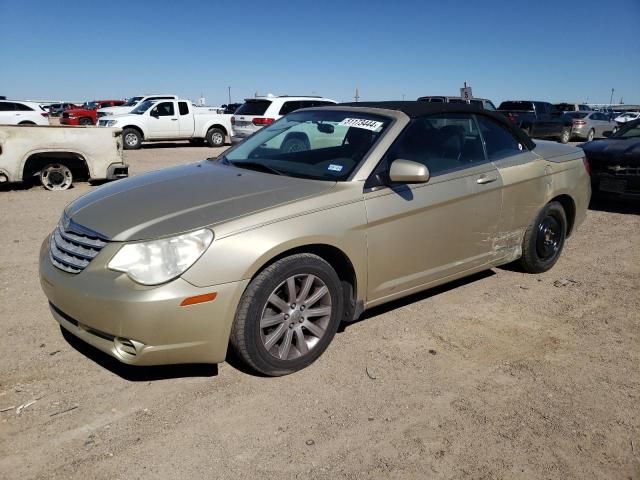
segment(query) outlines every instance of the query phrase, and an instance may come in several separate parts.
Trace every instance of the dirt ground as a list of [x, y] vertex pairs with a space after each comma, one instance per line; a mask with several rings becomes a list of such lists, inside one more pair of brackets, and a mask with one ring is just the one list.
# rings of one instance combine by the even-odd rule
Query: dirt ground
[[[43, 238], [53, 229], [65, 204], [94, 187], [82, 182], [68, 192], [46, 192], [39, 187], [0, 190], [0, 318], [4, 333], [0, 338], [0, 479], [68, 478], [125, 479], [209, 478], [236, 479], [280, 478], [355, 479], [463, 478], [484, 479], [640, 479], [640, 206], [598, 201], [589, 210], [586, 222], [569, 241], [560, 262], [548, 273], [536, 276], [499, 268], [368, 312], [361, 321], [344, 327], [324, 355], [307, 370], [282, 378], [259, 378], [231, 364], [142, 369], [123, 366], [79, 342], [66, 340], [50, 314], [36, 274], [38, 251]], [[163, 143], [125, 154], [134, 174], [213, 155], [215, 150]]]

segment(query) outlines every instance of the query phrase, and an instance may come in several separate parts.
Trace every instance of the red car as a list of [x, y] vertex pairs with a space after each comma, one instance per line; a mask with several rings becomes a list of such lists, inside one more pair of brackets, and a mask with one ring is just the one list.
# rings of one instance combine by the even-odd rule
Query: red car
[[97, 117], [96, 113], [97, 109], [114, 106], [119, 106], [125, 103], [123, 100], [95, 100], [97, 101], [87, 102], [79, 108], [66, 110], [63, 112], [60, 118], [60, 123], [64, 125], [95, 125], [97, 121]]

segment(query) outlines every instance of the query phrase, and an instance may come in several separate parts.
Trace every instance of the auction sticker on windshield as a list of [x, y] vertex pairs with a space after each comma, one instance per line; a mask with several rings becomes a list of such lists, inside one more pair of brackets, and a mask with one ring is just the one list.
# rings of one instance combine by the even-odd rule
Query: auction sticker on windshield
[[383, 122], [358, 118], [345, 118], [338, 124], [339, 126], [360, 128], [373, 131], [377, 131], [381, 129]]

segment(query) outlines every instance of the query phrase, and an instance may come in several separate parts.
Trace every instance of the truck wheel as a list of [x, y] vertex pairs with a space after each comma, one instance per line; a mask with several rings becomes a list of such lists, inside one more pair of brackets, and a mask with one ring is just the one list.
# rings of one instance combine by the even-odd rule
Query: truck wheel
[[520, 264], [524, 270], [530, 273], [542, 273], [552, 268], [557, 261], [562, 251], [566, 237], [567, 227], [566, 213], [559, 202], [553, 201], [546, 205], [527, 229], [524, 236]]
[[559, 139], [560, 143], [561, 143], [565, 144], [569, 142], [571, 135], [571, 129], [569, 128], [564, 128]]
[[594, 129], [591, 129], [588, 133], [587, 138], [587, 142], [593, 141], [595, 134], [595, 133]]
[[72, 185], [73, 177], [71, 170], [65, 165], [57, 163], [53, 163], [45, 166], [40, 172], [40, 180], [44, 188], [50, 191], [54, 191], [67, 190]]
[[123, 132], [123, 148], [126, 150], [132, 150], [141, 148], [142, 139], [141, 135], [137, 130], [130, 128], [125, 128]]
[[225, 134], [221, 129], [217, 128], [212, 128], [207, 131], [206, 138], [207, 144], [211, 147], [220, 147], [224, 145], [225, 138]]
[[315, 255], [302, 253], [280, 259], [266, 268], [251, 281], [240, 300], [230, 338], [231, 345], [243, 362], [264, 375], [273, 376], [286, 375], [308, 366], [321, 355], [328, 346], [335, 334], [343, 314], [344, 296], [340, 280], [335, 271], [326, 261]]
[[89, 118], [84, 117], [79, 120], [79, 124], [85, 126], [93, 125], [93, 121]]

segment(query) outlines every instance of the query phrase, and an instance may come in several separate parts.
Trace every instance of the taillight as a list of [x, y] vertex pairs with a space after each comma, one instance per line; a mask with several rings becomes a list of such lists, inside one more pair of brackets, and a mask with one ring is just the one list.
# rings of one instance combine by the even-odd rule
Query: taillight
[[274, 123], [275, 119], [273, 118], [255, 117], [252, 121], [253, 124], [257, 126], [262, 126], [269, 125], [273, 123]]
[[42, 113], [40, 114], [44, 117], [48, 117], [50, 115], [47, 113]]
[[587, 158], [585, 156], [583, 159], [583, 162], [585, 169], [589, 175], [591, 174], [591, 170], [589, 162]]
[[510, 121], [514, 123], [516, 123], [517, 119], [517, 115], [516, 115], [512, 113], [508, 113], [506, 116], [506, 118]]
[[235, 125], [236, 121], [235, 123], [235, 117], [232, 116], [230, 121], [232, 125]]
[[586, 125], [586, 121], [582, 120], [573, 120], [573, 124], [576, 125]]

